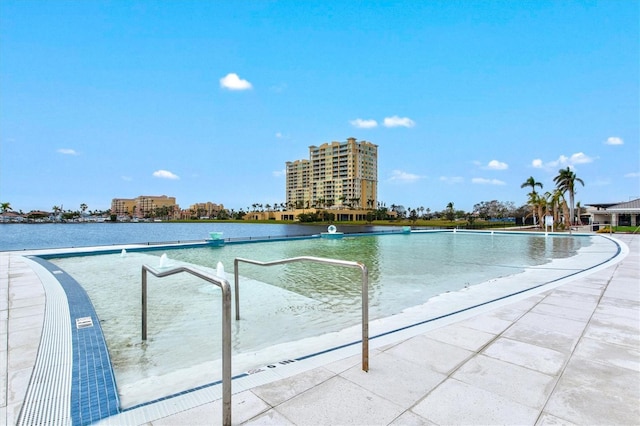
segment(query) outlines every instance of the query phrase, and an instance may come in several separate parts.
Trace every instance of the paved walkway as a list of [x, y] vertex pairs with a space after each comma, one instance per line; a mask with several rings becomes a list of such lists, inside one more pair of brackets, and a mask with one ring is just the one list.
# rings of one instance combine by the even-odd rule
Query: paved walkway
[[[545, 292], [406, 339], [371, 350], [369, 373], [362, 372], [358, 355], [332, 362], [281, 380], [249, 388], [233, 395], [232, 408], [234, 424], [259, 425], [374, 425], [483, 424], [640, 424], [640, 235], [614, 235], [629, 246], [629, 255], [619, 263]], [[45, 304], [44, 291], [30, 267], [18, 257], [0, 253], [0, 360], [0, 423], [15, 424], [23, 401], [36, 357]], [[220, 423], [222, 406], [220, 399], [171, 415], [155, 414], [147, 408], [143, 418], [131, 411], [105, 420], [105, 424], [189, 425]]]

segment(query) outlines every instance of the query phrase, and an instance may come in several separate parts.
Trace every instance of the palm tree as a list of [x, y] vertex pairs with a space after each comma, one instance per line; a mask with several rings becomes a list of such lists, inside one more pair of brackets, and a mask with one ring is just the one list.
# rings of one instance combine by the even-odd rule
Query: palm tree
[[88, 206], [84, 203], [83, 202], [80, 206], [81, 212], [83, 217], [85, 213], [88, 208]]
[[545, 195], [551, 208], [553, 216], [553, 221], [557, 224], [561, 223], [560, 218], [560, 209], [565, 203], [566, 205], [562, 192], [556, 189], [552, 192], [546, 192]]
[[[568, 204], [564, 196], [565, 195], [561, 193], [560, 195], [562, 212], [564, 219], [565, 226], [569, 228], [570, 230], [571, 225], [571, 221], [569, 220], [570, 216], [570, 213]], [[556, 190], [556, 192], [561, 192], [558, 190]]]
[[540, 196], [537, 192], [533, 191], [528, 194], [529, 198], [528, 203], [532, 208], [532, 214], [534, 221], [534, 225], [536, 225], [536, 212], [539, 219], [540, 217], [540, 222], [542, 222], [542, 218], [544, 215], [544, 208], [546, 204], [546, 199], [542, 196]]
[[525, 182], [521, 184], [521, 188], [530, 187], [532, 188], [532, 192], [536, 193], [535, 188], [536, 186], [542, 189], [543, 188], [543, 184], [542, 183], [535, 180], [533, 176], [530, 176]]
[[9, 202], [2, 202], [4, 203], [0, 203], [0, 209], [2, 213], [6, 213], [8, 211], [12, 210]]
[[[535, 190], [536, 187], [543, 188], [543, 184], [535, 180], [533, 176], [530, 176], [526, 181], [521, 184], [521, 188], [531, 187], [532, 191], [529, 195], [530, 196], [530, 200], [535, 202], [539, 200], [537, 196], [537, 192]], [[536, 217], [535, 213], [537, 205], [532, 204], [533, 212], [533, 220], [535, 226], [536, 224]], [[542, 220], [541, 216], [539, 220]]]
[[449, 202], [446, 207], [446, 216], [448, 220], [452, 221], [455, 217], [454, 204], [453, 202]]
[[582, 213], [582, 209], [581, 202], [577, 201], [579, 202], [576, 202], [576, 208], [577, 212], [576, 213], [577, 217], [577, 221], [578, 225], [582, 225], [581, 217]]
[[546, 217], [551, 216], [552, 218], [552, 224], [555, 221], [553, 208], [554, 204], [553, 195], [551, 192], [547, 191], [540, 196], [540, 206], [539, 204], [540, 219], [541, 223], [546, 226]]
[[565, 169], [560, 169], [557, 176], [553, 179], [557, 187], [563, 194], [568, 191], [569, 195], [569, 212], [570, 216], [569, 227], [574, 223], [574, 207], [575, 187], [575, 183], [578, 182], [584, 186], [584, 182], [579, 178], [576, 175], [569, 166]]

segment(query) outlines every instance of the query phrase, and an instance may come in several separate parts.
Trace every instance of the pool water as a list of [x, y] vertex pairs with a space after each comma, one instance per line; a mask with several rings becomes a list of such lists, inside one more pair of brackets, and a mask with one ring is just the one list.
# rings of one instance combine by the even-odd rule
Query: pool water
[[[494, 278], [522, 272], [525, 267], [547, 263], [552, 259], [574, 256], [580, 247], [590, 245], [589, 238], [544, 237], [540, 235], [484, 234], [430, 232], [392, 235], [348, 237], [341, 239], [296, 240], [264, 244], [227, 246], [223, 250], [207, 248], [184, 249], [165, 252], [172, 259], [214, 268], [219, 260], [233, 278], [233, 260], [238, 257], [264, 261], [270, 261], [301, 256], [313, 256], [363, 262], [368, 267], [372, 317], [386, 316], [396, 313], [407, 307], [422, 303], [432, 296], [449, 291], [453, 291]], [[360, 273], [356, 270], [306, 263], [294, 263], [281, 266], [264, 267], [241, 264], [240, 271], [242, 276], [250, 277], [327, 304], [331, 304], [334, 310], [357, 319], [359, 313], [353, 311], [352, 304], [360, 304]]]
[[[219, 289], [188, 274], [182, 274], [160, 279], [148, 276], [148, 341], [141, 341], [141, 268], [143, 264], [157, 268], [162, 254], [169, 256], [169, 266], [188, 264], [215, 275], [218, 262], [222, 262], [229, 282], [233, 284], [233, 259], [238, 258], [267, 261], [303, 256], [312, 256], [363, 262], [369, 269], [370, 321], [395, 315], [424, 304], [436, 296], [465, 289], [500, 278], [522, 273], [530, 267], [549, 264], [553, 260], [570, 258], [592, 246], [593, 238], [584, 236], [547, 236], [540, 234], [441, 232], [414, 232], [410, 234], [346, 237], [342, 239], [309, 239], [167, 250], [51, 259], [57, 265], [75, 278], [85, 289], [93, 302], [105, 335], [117, 380], [121, 403], [125, 407], [220, 380], [221, 303]], [[302, 343], [322, 336], [334, 346], [347, 343], [358, 337], [357, 333], [340, 334], [343, 329], [358, 329], [361, 319], [361, 276], [358, 270], [308, 263], [294, 263], [280, 266], [262, 267], [242, 263], [240, 267], [241, 321], [232, 321], [233, 347], [233, 375], [276, 361], [303, 356], [319, 348]], [[153, 390], [152, 394], [139, 392], [141, 387]], [[567, 270], [559, 268], [556, 275], [567, 274]]]

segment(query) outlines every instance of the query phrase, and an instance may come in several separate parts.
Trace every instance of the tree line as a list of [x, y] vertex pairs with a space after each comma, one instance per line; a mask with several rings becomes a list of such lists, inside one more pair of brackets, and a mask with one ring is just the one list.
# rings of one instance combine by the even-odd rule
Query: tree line
[[[575, 204], [576, 185], [585, 183], [569, 167], [558, 170], [558, 175], [554, 177], [555, 188], [541, 194], [536, 189], [543, 189], [543, 184], [531, 176], [521, 184], [521, 188], [530, 188], [527, 203], [518, 207], [511, 201], [504, 202], [496, 200], [484, 201], [475, 204], [471, 213], [455, 209], [454, 203], [450, 202], [441, 210], [432, 210], [423, 206], [407, 207], [397, 204], [391, 204], [388, 208], [385, 202], [378, 202], [374, 209], [373, 200], [367, 200], [370, 207], [366, 215], [366, 221], [398, 219], [414, 221], [420, 220], [445, 219], [452, 221], [464, 219], [471, 223], [476, 219], [532, 218], [534, 225], [541, 224], [545, 216], [551, 216], [557, 228], [567, 227], [580, 222], [580, 203]], [[264, 204], [254, 203], [245, 210], [221, 209], [215, 217], [220, 220], [242, 220], [248, 212], [281, 211], [302, 208], [303, 206], [284, 203]], [[304, 222], [334, 221], [335, 215], [330, 208], [298, 215], [297, 219]], [[78, 210], [63, 210], [58, 206], [53, 206], [53, 216], [67, 220], [75, 219], [87, 215], [88, 206], [83, 202]], [[171, 219], [169, 207], [159, 207], [153, 216]], [[322, 200], [316, 205], [308, 205], [304, 207], [321, 209], [334, 200]], [[0, 202], [0, 209], [3, 214], [12, 210], [10, 202]], [[110, 211], [89, 211], [89, 215], [109, 215]], [[349, 208], [359, 204], [360, 199], [352, 199], [345, 205]], [[197, 212], [192, 212], [191, 219], [198, 219]], [[577, 205], [579, 214], [574, 213]]]
[[[576, 203], [575, 205], [576, 184], [580, 184], [584, 186], [583, 180], [577, 176], [568, 166], [566, 169], [560, 169], [557, 176], [553, 178], [556, 186], [553, 190], [544, 192], [542, 195], [536, 191], [537, 187], [543, 190], [543, 184], [539, 182], [532, 176], [522, 183], [521, 188], [531, 188], [531, 192], [528, 193], [528, 203], [531, 207], [531, 214], [534, 220], [534, 224], [543, 224], [543, 217], [550, 216], [556, 226], [568, 228], [572, 225], [580, 224], [580, 214], [576, 216], [575, 211]], [[581, 210], [580, 202], [577, 209]]]

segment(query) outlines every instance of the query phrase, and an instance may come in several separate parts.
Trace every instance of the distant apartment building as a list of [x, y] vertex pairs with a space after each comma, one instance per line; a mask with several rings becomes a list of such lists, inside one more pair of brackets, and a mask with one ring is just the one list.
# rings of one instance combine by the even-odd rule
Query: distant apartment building
[[290, 162], [286, 162], [286, 196], [287, 208], [292, 209], [316, 208], [339, 209], [343, 208], [358, 209], [375, 209], [377, 205], [377, 145], [366, 141], [357, 142], [355, 138], [348, 138], [346, 142], [333, 142], [309, 147], [309, 160], [303, 159]]
[[217, 204], [210, 202], [204, 203], [198, 203], [194, 204], [189, 207], [189, 211], [190, 215], [200, 218], [200, 219], [213, 218], [217, 217], [220, 211], [225, 209], [222, 204]]
[[176, 214], [180, 211], [179, 207], [176, 203], [175, 197], [169, 197], [164, 194], [159, 196], [139, 196], [133, 199], [117, 198], [112, 199], [111, 208], [111, 214], [115, 214], [119, 217], [130, 217], [139, 219], [148, 218], [174, 218]]

